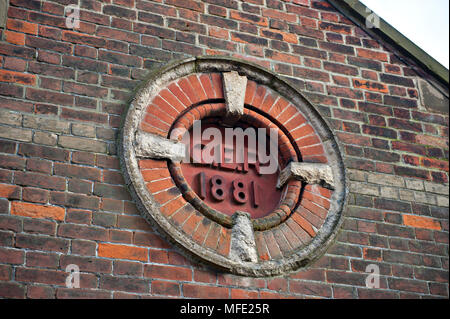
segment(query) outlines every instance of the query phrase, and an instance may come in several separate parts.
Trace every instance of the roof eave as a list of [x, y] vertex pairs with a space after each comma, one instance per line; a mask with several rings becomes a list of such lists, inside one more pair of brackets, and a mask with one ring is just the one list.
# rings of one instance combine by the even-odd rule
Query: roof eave
[[366, 18], [373, 12], [358, 0], [326, 0], [339, 11], [365, 31], [371, 35], [375, 34], [400, 51], [401, 53], [415, 62], [427, 73], [431, 75], [442, 84], [448, 87], [449, 83], [449, 70], [432, 57], [384, 20], [380, 16], [379, 21], [379, 27], [373, 28], [368, 28], [366, 25]]

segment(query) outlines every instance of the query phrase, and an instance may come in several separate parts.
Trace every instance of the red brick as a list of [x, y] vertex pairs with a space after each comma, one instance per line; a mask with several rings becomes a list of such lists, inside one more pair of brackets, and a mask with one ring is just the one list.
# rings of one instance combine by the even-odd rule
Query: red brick
[[445, 160], [439, 160], [431, 158], [422, 158], [421, 160], [422, 166], [427, 167], [429, 167], [439, 169], [448, 172], [449, 170], [449, 162]]
[[144, 261], [148, 261], [148, 250], [145, 248], [136, 247], [123, 245], [113, 244], [100, 243], [98, 246], [98, 256], [101, 257], [120, 259], [126, 259]]
[[101, 276], [99, 286], [102, 289], [112, 291], [112, 290], [117, 291], [124, 291], [136, 293], [144, 294], [149, 292], [149, 284], [148, 280], [138, 278], [128, 277], [108, 276]]
[[31, 252], [27, 252], [26, 259], [26, 266], [29, 267], [38, 267], [53, 268], [57, 268], [59, 263], [59, 257], [58, 255], [53, 253], [49, 253], [33, 252], [31, 250]]
[[238, 289], [232, 288], [231, 291], [231, 299], [256, 299], [258, 296], [258, 291], [254, 291], [248, 290]]
[[9, 82], [21, 84], [34, 86], [36, 83], [36, 76], [34, 75], [23, 73], [13, 71], [1, 70], [0, 71], [0, 82]]
[[10, 281], [12, 272], [12, 266], [8, 265], [0, 265], [0, 281]]
[[0, 197], [11, 199], [20, 199], [20, 187], [14, 185], [4, 184], [0, 184]]
[[[264, 87], [258, 85], [252, 104], [257, 107], [261, 110], [267, 113], [276, 118], [284, 111], [289, 102], [283, 98], [278, 96], [270, 91], [266, 91]], [[263, 122], [267, 126], [271, 126], [270, 122], [260, 117], [259, 116], [259, 120]]]
[[315, 236], [315, 232], [311, 226], [311, 224], [306, 220], [298, 213], [297, 212], [293, 214], [292, 217], [300, 227], [306, 231], [311, 237], [313, 237]]
[[265, 29], [261, 29], [260, 32], [261, 35], [267, 37], [277, 40], [282, 41], [289, 43], [297, 44], [298, 43], [298, 39], [297, 35], [294, 34], [281, 31], [273, 30], [274, 29], [267, 30]]
[[98, 37], [92, 36], [85, 34], [77, 32], [69, 31], [63, 31], [62, 35], [62, 39], [69, 42], [92, 46], [97, 48], [101, 47], [105, 47], [106, 42], [105, 39]]
[[166, 3], [167, 4], [172, 5], [178, 7], [184, 8], [200, 12], [204, 12], [204, 5], [202, 2], [190, 0], [167, 0]]
[[71, 249], [72, 253], [78, 255], [91, 256], [95, 255], [96, 251], [96, 243], [91, 241], [81, 240], [74, 239], [72, 242]]
[[319, 28], [322, 30], [330, 31], [331, 32], [335, 32], [343, 34], [351, 35], [352, 33], [352, 28], [346, 25], [341, 25], [332, 23], [324, 22], [319, 22]]
[[370, 50], [367, 49], [357, 48], [357, 55], [360, 57], [369, 59], [373, 59], [378, 60], [384, 62], [388, 61], [388, 57], [387, 53]]
[[48, 218], [62, 221], [65, 217], [65, 209], [60, 207], [52, 206], [45, 206], [28, 203], [13, 202], [11, 208], [11, 214], [16, 215], [37, 218]]
[[12, 19], [8, 19], [6, 25], [7, 29], [8, 29], [25, 33], [30, 34], [37, 35], [38, 28], [37, 24], [24, 21], [16, 20]]
[[17, 45], [25, 45], [25, 34], [6, 30], [7, 31], [4, 31], [6, 41]]
[[300, 139], [313, 133], [314, 133], [314, 131], [312, 127], [308, 124], [307, 124], [299, 127], [292, 131], [291, 134], [292, 138], [296, 140]]
[[54, 299], [55, 297], [55, 290], [53, 287], [45, 286], [38, 286], [32, 285], [34, 286], [28, 286], [27, 291], [27, 298], [34, 299]]
[[353, 82], [354, 87], [368, 90], [378, 92], [385, 93], [389, 93], [388, 89], [386, 85], [382, 83], [369, 81], [365, 80], [354, 79]]
[[0, 259], [2, 263], [11, 264], [23, 264], [25, 259], [25, 255], [24, 251], [15, 249], [9, 249], [1, 247], [0, 248]]
[[217, 282], [217, 277], [215, 273], [210, 272], [206, 270], [194, 269], [194, 281], [199, 282], [209, 283], [214, 284]]
[[297, 15], [295, 14], [288, 13], [271, 9], [263, 9], [262, 11], [262, 15], [266, 17], [277, 19], [294, 23], [297, 22]]
[[183, 295], [189, 298], [220, 299], [224, 299], [229, 297], [229, 288], [219, 287], [206, 286], [191, 284], [183, 284]]
[[145, 277], [165, 279], [171, 280], [184, 281], [192, 281], [192, 272], [190, 268], [186, 268], [170, 266], [154, 265], [145, 265], [144, 272]]
[[152, 281], [151, 286], [151, 290], [152, 294], [162, 295], [169, 296], [180, 296], [180, 285], [177, 283], [161, 281]]
[[305, 68], [294, 67], [294, 75], [298, 77], [314, 80], [324, 82], [328, 82], [330, 81], [330, 77], [329, 73], [324, 72]]
[[249, 80], [247, 83], [245, 99], [245, 103], [250, 104], [252, 103], [254, 96], [256, 91], [257, 85], [254, 81]]
[[441, 226], [439, 222], [431, 218], [422, 216], [408, 215], [403, 215], [403, 221], [404, 225], [411, 226], [411, 227], [429, 229], [440, 230]]
[[286, 279], [287, 278], [275, 278], [267, 281], [267, 288], [271, 290], [280, 291], [286, 292], [288, 289], [288, 283]]
[[269, 50], [266, 50], [266, 57], [271, 59], [287, 63], [297, 64], [301, 64], [300, 57], [296, 55], [287, 54]]
[[7, 282], [0, 282], [0, 296], [4, 298], [8, 298], [23, 299], [25, 296], [25, 286], [17, 283]]
[[111, 295], [111, 292], [102, 290], [94, 289], [82, 289], [62, 288], [58, 288], [56, 292], [56, 297], [59, 299], [109, 299]]
[[230, 11], [230, 18], [233, 19], [250, 23], [265, 27], [269, 26], [268, 25], [268, 20], [266, 17], [262, 17], [260, 16], [242, 12], [234, 11]]

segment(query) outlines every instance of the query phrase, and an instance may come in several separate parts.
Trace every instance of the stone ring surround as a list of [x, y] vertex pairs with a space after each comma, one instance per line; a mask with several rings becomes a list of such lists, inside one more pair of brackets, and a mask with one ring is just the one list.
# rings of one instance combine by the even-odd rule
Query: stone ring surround
[[[325, 121], [308, 101], [287, 82], [275, 74], [249, 62], [227, 57], [205, 56], [175, 62], [151, 74], [138, 89], [124, 117], [119, 142], [120, 161], [126, 184], [139, 210], [145, 219], [157, 228], [166, 239], [180, 247], [182, 252], [200, 262], [217, 267], [225, 271], [246, 276], [273, 276], [288, 273], [308, 265], [323, 254], [333, 240], [342, 221], [342, 213], [346, 204], [348, 183], [339, 146]], [[252, 221], [246, 212], [237, 212], [227, 221], [221, 223], [200, 211], [186, 199], [186, 192], [179, 188], [172, 172], [179, 164], [180, 156], [175, 153], [181, 143], [168, 139], [170, 132], [180, 115], [190, 113], [203, 104], [204, 111], [221, 112], [227, 109], [227, 96], [223, 92], [222, 75], [231, 71], [249, 80], [245, 88], [245, 107], [242, 116], [260, 120], [268, 126], [278, 126], [279, 130], [280, 150], [291, 162], [280, 175], [285, 185], [284, 197], [290, 203], [281, 209], [282, 213], [268, 216], [277, 216], [277, 221], [267, 225]], [[296, 175], [303, 169], [300, 161], [314, 165], [324, 165], [327, 169], [321, 178]], [[162, 152], [146, 151], [144, 146], [162, 146]], [[332, 190], [325, 188], [323, 181], [329, 179], [334, 181]], [[299, 120], [305, 123], [299, 126], [295, 122]], [[147, 134], [150, 139], [140, 137]], [[270, 96], [280, 103], [272, 101]], [[199, 113], [199, 118], [206, 116]]]

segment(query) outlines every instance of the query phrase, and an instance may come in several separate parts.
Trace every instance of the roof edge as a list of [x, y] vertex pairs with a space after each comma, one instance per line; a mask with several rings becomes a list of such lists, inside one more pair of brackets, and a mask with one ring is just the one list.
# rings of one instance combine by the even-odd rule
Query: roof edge
[[368, 28], [366, 25], [366, 18], [373, 13], [370, 8], [369, 8], [358, 0], [327, 0], [330, 4], [352, 21], [371, 35], [375, 34], [380, 36], [390, 44], [395, 46], [401, 53], [405, 54], [441, 83], [447, 86], [449, 85], [449, 70], [418, 46], [379, 16], [379, 27], [373, 28]]

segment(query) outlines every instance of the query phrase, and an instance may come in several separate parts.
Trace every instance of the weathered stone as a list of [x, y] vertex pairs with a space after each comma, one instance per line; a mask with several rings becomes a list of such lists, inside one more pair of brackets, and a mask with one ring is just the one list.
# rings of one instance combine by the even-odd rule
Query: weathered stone
[[137, 156], [144, 157], [148, 157], [158, 159], [169, 159], [175, 162], [179, 162], [185, 158], [186, 150], [186, 146], [182, 143], [171, 140], [152, 134], [141, 131], [137, 131], [135, 141], [135, 151]]
[[416, 190], [423, 190], [424, 188], [423, 181], [419, 180], [407, 179], [405, 180], [406, 184], [406, 188]]
[[14, 140], [26, 142], [30, 142], [32, 138], [32, 131], [30, 130], [20, 129], [11, 127], [1, 126], [0, 127], [0, 137], [9, 139]]
[[57, 135], [53, 133], [36, 131], [34, 134], [33, 138], [33, 142], [38, 144], [51, 145], [56, 145], [57, 141]]
[[395, 176], [386, 174], [368, 173], [368, 182], [370, 183], [382, 185], [400, 187], [404, 187], [404, 180], [403, 178], [399, 176]]
[[367, 180], [366, 172], [357, 170], [349, 169], [348, 171], [349, 179], [353, 181], [361, 181], [363, 182]]
[[3, 124], [19, 126], [21, 126], [22, 116], [21, 114], [20, 114], [5, 110], [0, 110], [0, 123]]
[[61, 121], [55, 119], [51, 119], [42, 117], [37, 117], [25, 115], [23, 119], [23, 126], [26, 127], [54, 132], [57, 133], [69, 133], [69, 127], [70, 123]]
[[436, 203], [436, 197], [435, 195], [423, 192], [415, 191], [414, 194], [416, 203], [417, 202], [431, 205], [435, 205]]
[[407, 201], [414, 202], [414, 192], [410, 190], [400, 189], [399, 192], [399, 196], [401, 200]]
[[96, 135], [95, 127], [93, 126], [82, 124], [80, 124], [76, 123], [72, 124], [71, 129], [73, 135], [88, 137], [95, 137]]
[[247, 78], [245, 76], [241, 76], [235, 71], [223, 73], [223, 84], [225, 100], [226, 100], [227, 115], [233, 117], [238, 117], [243, 115], [245, 95], [246, 91], [247, 82]]
[[449, 198], [445, 196], [436, 196], [437, 205], [439, 206], [448, 207], [449, 207]]
[[237, 211], [232, 216], [233, 225], [231, 233], [231, 247], [230, 251], [229, 258], [238, 262], [254, 262], [254, 263], [258, 261], [258, 256], [256, 250], [256, 246], [250, 214], [245, 212]]
[[429, 83], [423, 80], [419, 80], [420, 99], [423, 105], [428, 109], [433, 111], [437, 111], [443, 113], [448, 113], [449, 107], [449, 99], [440, 92]]
[[107, 149], [106, 143], [90, 139], [82, 138], [67, 136], [60, 136], [58, 141], [58, 145], [67, 148], [80, 150], [101, 153], [106, 153]]
[[8, 1], [6, 0], [0, 0], [0, 28], [4, 28], [6, 23], [7, 15]]
[[379, 196], [380, 192], [379, 191], [379, 187], [375, 185], [371, 185], [366, 183], [352, 182], [350, 184], [350, 192], [354, 193], [367, 195], [374, 196]]
[[296, 162], [292, 162], [280, 173], [278, 182], [277, 187], [281, 188], [290, 178], [295, 178], [306, 182], [309, 184], [318, 184], [330, 188], [334, 188], [333, 173], [331, 168], [328, 164], [312, 163]]
[[425, 188], [426, 191], [428, 192], [446, 195], [450, 194], [449, 193], [449, 189], [447, 185], [443, 185], [429, 182], [424, 182]]
[[398, 191], [396, 188], [392, 187], [384, 186], [380, 186], [380, 193], [381, 197], [394, 199], [398, 199], [399, 195], [398, 196]]

